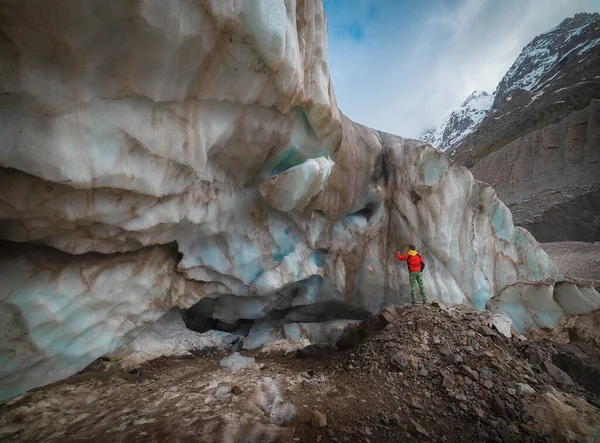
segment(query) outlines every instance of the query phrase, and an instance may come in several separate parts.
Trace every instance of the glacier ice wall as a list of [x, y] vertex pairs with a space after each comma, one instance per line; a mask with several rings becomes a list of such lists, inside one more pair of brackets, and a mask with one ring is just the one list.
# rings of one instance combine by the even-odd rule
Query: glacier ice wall
[[[146, 358], [141, 344], [150, 341], [155, 351], [158, 331], [147, 332], [148, 340], [131, 341], [174, 307], [202, 313], [210, 326], [225, 330], [244, 323], [247, 349], [278, 338], [321, 340], [337, 336], [339, 329], [384, 306], [409, 300], [406, 267], [395, 259], [395, 252], [414, 242], [427, 261], [425, 280], [431, 297], [445, 302], [504, 307], [525, 326], [539, 326], [536, 301], [541, 284], [551, 293], [560, 275], [529, 233], [513, 226], [510, 212], [496, 197], [494, 190], [426, 144], [373, 130], [350, 121], [338, 109], [329, 75], [326, 19], [321, 2], [286, 0], [106, 0], [72, 1], [0, 0], [0, 239], [4, 240], [0, 256], [0, 399], [72, 374], [103, 354], [121, 355], [128, 346]], [[598, 294], [587, 292], [585, 308], [571, 308], [578, 312], [598, 308]], [[518, 298], [506, 290], [519, 284]], [[557, 316], [562, 315], [561, 304], [553, 304]]]

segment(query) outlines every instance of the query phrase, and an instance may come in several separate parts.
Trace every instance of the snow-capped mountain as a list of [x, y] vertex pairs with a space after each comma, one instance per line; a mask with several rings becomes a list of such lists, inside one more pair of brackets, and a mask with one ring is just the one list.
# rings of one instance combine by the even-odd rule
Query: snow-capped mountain
[[464, 137], [473, 131], [482, 120], [494, 102], [494, 95], [483, 91], [475, 91], [467, 98], [457, 110], [452, 112], [443, 122], [439, 128], [427, 131], [421, 136], [421, 140], [425, 141], [441, 151], [445, 151], [459, 143]]
[[479, 151], [493, 150], [545, 121], [556, 120], [587, 104], [590, 99], [597, 98], [600, 87], [600, 14], [581, 13], [564, 20], [556, 27], [536, 37], [525, 47], [504, 76], [493, 94], [475, 92], [436, 129], [425, 132], [420, 138], [435, 147], [452, 155], [454, 159], [468, 166], [476, 162]]
[[[497, 88], [497, 101], [494, 107], [498, 108], [505, 102], [511, 100], [514, 92], [520, 90], [530, 92], [530, 100], [534, 101], [547, 90], [552, 90], [562, 79], [582, 70], [583, 66], [575, 66], [583, 63], [598, 52], [600, 23], [598, 14], [578, 14], [574, 17], [566, 19], [554, 28], [547, 32], [534, 38], [523, 50], [501, 81]], [[568, 70], [566, 65], [570, 65], [574, 69]], [[579, 78], [580, 81], [587, 78]]]
[[[511, 210], [515, 224], [527, 228], [539, 241], [548, 242], [572, 240], [589, 242], [600, 240], [600, 175], [597, 167], [600, 161], [598, 142], [600, 138], [600, 14], [583, 13], [564, 20], [556, 27], [537, 37], [527, 44], [500, 82], [496, 90], [493, 104], [481, 121], [457, 142], [448, 146], [442, 136], [441, 147], [456, 162], [468, 167], [475, 178], [492, 185], [500, 198]], [[451, 134], [447, 122], [441, 132]]]

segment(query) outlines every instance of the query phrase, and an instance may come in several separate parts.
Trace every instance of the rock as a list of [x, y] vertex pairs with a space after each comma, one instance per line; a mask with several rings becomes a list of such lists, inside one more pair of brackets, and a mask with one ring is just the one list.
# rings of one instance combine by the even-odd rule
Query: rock
[[481, 379], [491, 379], [492, 377], [492, 373], [488, 368], [484, 367], [483, 367], [479, 369], [479, 374]]
[[574, 346], [561, 345], [557, 347], [558, 352], [552, 355], [552, 361], [558, 367], [569, 374], [572, 379], [590, 391], [596, 394], [600, 394], [600, 364], [596, 363]]
[[335, 353], [335, 349], [333, 346], [324, 344], [311, 344], [300, 349], [297, 349], [296, 354], [297, 358], [323, 358], [331, 355]]
[[497, 337], [498, 335], [495, 331], [488, 327], [483, 325], [482, 325], [478, 327], [478, 332], [485, 336], [490, 337]]
[[232, 394], [236, 395], [236, 396], [241, 394], [242, 393], [242, 389], [239, 386], [235, 385], [237, 386], [233, 386], [231, 390]]
[[563, 387], [573, 386], [573, 382], [569, 375], [551, 363], [547, 361], [543, 361], [541, 366], [543, 370], [547, 372], [556, 383]]
[[524, 409], [527, 416], [532, 417], [531, 424], [535, 433], [555, 436], [556, 441], [595, 441], [598, 437], [598, 430], [593, 428], [600, 426], [600, 411], [581, 398], [551, 388], [548, 392], [538, 395], [528, 397], [524, 405]]
[[494, 384], [491, 380], [487, 379], [485, 380], [484, 380], [480, 383], [486, 388], [491, 390], [494, 385]]
[[456, 394], [454, 398], [459, 401], [463, 401], [463, 402], [467, 400], [465, 396], [462, 394]]
[[398, 352], [394, 354], [393, 354], [390, 359], [393, 366], [394, 366], [400, 369], [405, 369], [409, 364], [409, 360], [402, 353]]
[[479, 381], [479, 373], [476, 371], [465, 365], [461, 365], [461, 370], [463, 373], [463, 374], [467, 375], [475, 381]]
[[529, 363], [533, 365], [541, 365], [544, 359], [544, 355], [537, 347], [533, 346], [530, 345], [525, 348], [525, 353], [527, 356]]
[[524, 395], [522, 396], [535, 394], [535, 390], [532, 387], [525, 383], [517, 383], [516, 385], [516, 389], [519, 394]]
[[415, 356], [409, 354], [408, 359], [413, 369], [417, 370], [419, 367], [419, 358]]
[[473, 411], [477, 417], [478, 416], [479, 418], [483, 418], [485, 415], [484, 411], [479, 407], [475, 405], [474, 407], [473, 405]]
[[416, 432], [429, 438], [429, 433], [416, 421], [412, 419], [410, 421], [414, 427]]
[[507, 338], [511, 338], [511, 330], [512, 320], [508, 317], [501, 314], [494, 314], [491, 319], [493, 327], [503, 336]]
[[419, 410], [423, 410], [424, 409], [422, 404], [417, 401], [416, 399], [412, 398], [410, 399], [409, 406], [411, 407]]
[[393, 413], [391, 418], [391, 422], [394, 426], [399, 427], [400, 427], [402, 422], [400, 417], [397, 413]]
[[516, 389], [511, 388], [507, 388], [506, 390], [507, 394], [514, 397], [515, 396], [517, 391], [516, 390]]
[[324, 414], [317, 410], [313, 410], [311, 416], [310, 423], [313, 428], [318, 428], [325, 427], [327, 424], [327, 420], [325, 414]]
[[397, 315], [397, 311], [391, 307], [387, 307], [378, 313], [370, 315], [357, 325], [346, 329], [337, 341], [335, 346], [340, 350], [343, 350], [351, 348], [360, 344], [363, 340], [384, 328], [393, 321], [394, 321]]
[[429, 374], [429, 372], [424, 368], [419, 371], [419, 375], [423, 377], [427, 377]]
[[505, 415], [506, 413], [506, 409], [504, 401], [499, 397], [498, 396], [494, 396], [490, 404], [492, 412], [493, 412], [497, 415]]
[[490, 440], [490, 436], [488, 432], [487, 432], [483, 429], [478, 429], [477, 435], [481, 440], [486, 441]]
[[487, 320], [492, 318], [493, 314], [489, 310], [485, 310], [485, 309], [479, 312], [479, 316], [480, 320]]
[[443, 342], [445, 343], [441, 346], [439, 351], [442, 356], [444, 356], [452, 354], [452, 351], [449, 344], [447, 342]]
[[230, 350], [233, 352], [239, 352], [243, 350], [243, 346], [244, 342], [243, 338], [239, 338], [231, 347]]
[[454, 354], [447, 354], [449, 355], [444, 355], [442, 359], [446, 364], [451, 365], [455, 365], [459, 362], [459, 358]]
[[519, 426], [521, 430], [528, 434], [533, 434], [535, 431], [533, 426], [527, 423], [523, 422], [519, 425]]
[[503, 442], [508, 443], [518, 443], [522, 441], [522, 438], [520, 438], [520, 432], [517, 426], [513, 423], [509, 423], [509, 424], [502, 426], [498, 430], [498, 432], [502, 438]]
[[[264, 345], [260, 348], [259, 353], [269, 355], [272, 353], [287, 355], [295, 353], [300, 349], [310, 346], [310, 342], [305, 338], [300, 339], [302, 340], [296, 341], [285, 339], [277, 340], [269, 342]], [[238, 342], [241, 346], [243, 343], [243, 339]], [[236, 351], [233, 348], [232, 351]]]
[[442, 382], [442, 386], [447, 389], [453, 389], [455, 384], [452, 376], [451, 373], [444, 373], [443, 376]]
[[442, 310], [446, 311], [447, 309], [446, 305], [441, 302], [437, 300], [432, 300], [431, 304], [433, 307], [438, 308]]

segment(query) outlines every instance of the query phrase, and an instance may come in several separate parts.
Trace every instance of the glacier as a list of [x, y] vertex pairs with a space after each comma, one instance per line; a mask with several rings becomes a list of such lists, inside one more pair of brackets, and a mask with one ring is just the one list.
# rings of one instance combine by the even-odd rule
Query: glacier
[[[97, 0], [47, 3], [1, 0], [0, 21], [0, 168], [0, 241], [0, 400], [79, 372], [100, 356], [122, 361], [143, 361], [163, 354], [178, 355], [195, 346], [241, 343], [248, 350], [273, 340], [333, 341], [344, 328], [387, 305], [409, 302], [409, 276], [394, 255], [414, 243], [427, 262], [424, 279], [432, 299], [492, 309], [510, 316], [521, 329], [555, 326], [562, 315], [587, 313], [600, 307], [600, 294], [565, 281], [529, 232], [513, 226], [511, 214], [492, 188], [427, 144], [367, 128], [346, 118], [338, 108], [329, 74], [326, 17], [321, 3], [289, 0], [170, 0]], [[176, 308], [192, 331], [184, 331]]]

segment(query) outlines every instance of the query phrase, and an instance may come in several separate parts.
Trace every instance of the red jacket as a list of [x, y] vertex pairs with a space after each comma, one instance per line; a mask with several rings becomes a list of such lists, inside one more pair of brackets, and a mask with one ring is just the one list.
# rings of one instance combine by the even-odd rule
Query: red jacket
[[401, 261], [408, 261], [408, 265], [410, 273], [411, 272], [420, 272], [421, 270], [421, 263], [425, 264], [424, 263], [424, 261], [420, 255], [411, 256], [407, 254], [403, 255], [399, 253], [397, 253], [397, 258]]

